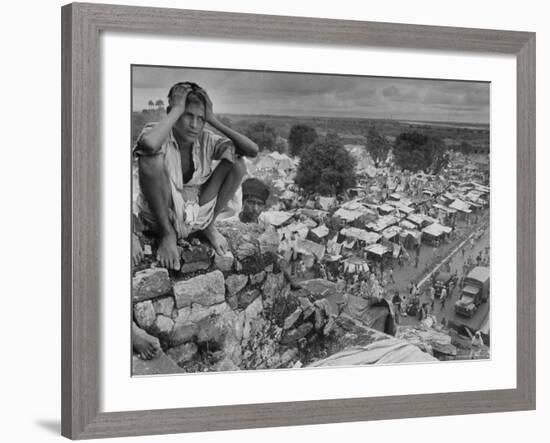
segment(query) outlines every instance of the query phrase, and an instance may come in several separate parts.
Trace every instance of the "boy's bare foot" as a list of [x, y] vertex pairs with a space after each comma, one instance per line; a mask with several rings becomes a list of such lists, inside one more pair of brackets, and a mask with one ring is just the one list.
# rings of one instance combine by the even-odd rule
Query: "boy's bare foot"
[[132, 343], [134, 351], [139, 355], [141, 359], [145, 360], [149, 360], [153, 358], [160, 352], [161, 348], [159, 340], [157, 338], [150, 335], [142, 329], [137, 326], [134, 322], [132, 325]]
[[177, 239], [175, 234], [169, 234], [161, 237], [158, 247], [157, 252], [157, 259], [162, 267], [165, 267], [169, 269], [178, 270], [180, 269], [180, 255], [177, 246]]
[[132, 255], [133, 265], [137, 265], [143, 260], [144, 256], [143, 248], [142, 247], [140, 241], [138, 237], [135, 233], [132, 233]]
[[212, 222], [203, 232], [206, 237], [207, 237], [215, 251], [219, 255], [224, 255], [228, 250], [228, 245], [227, 241], [223, 235], [219, 233], [219, 232], [215, 227]]

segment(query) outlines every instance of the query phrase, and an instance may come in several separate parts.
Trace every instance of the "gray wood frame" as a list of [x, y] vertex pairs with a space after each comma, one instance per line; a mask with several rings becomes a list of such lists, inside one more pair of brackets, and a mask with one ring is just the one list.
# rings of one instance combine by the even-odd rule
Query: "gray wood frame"
[[[75, 439], [280, 426], [346, 422], [398, 418], [526, 410], [535, 409], [535, 33], [291, 17], [75, 3], [62, 7], [62, 375], [62, 435]], [[239, 39], [351, 46], [373, 46], [511, 54], [517, 57], [517, 349], [517, 389], [295, 402], [106, 413], [99, 410], [99, 369], [100, 213], [99, 84], [99, 36], [102, 31], [167, 34], [208, 38]]]

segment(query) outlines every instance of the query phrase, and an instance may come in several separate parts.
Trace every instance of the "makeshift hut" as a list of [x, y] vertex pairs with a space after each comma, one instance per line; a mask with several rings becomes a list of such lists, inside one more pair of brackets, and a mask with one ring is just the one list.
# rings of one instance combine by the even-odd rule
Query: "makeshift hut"
[[451, 232], [452, 228], [441, 225], [438, 223], [434, 223], [429, 225], [422, 229], [422, 240], [427, 243], [433, 245], [437, 245], [444, 240], [445, 236]]
[[391, 253], [392, 255], [393, 250], [384, 245], [378, 243], [367, 246], [364, 248], [367, 254], [367, 258], [376, 261], [381, 261], [385, 258], [391, 258]]
[[422, 236], [422, 232], [412, 229], [404, 229], [399, 234], [400, 238], [400, 242], [404, 248], [409, 249], [413, 249], [417, 247], [421, 244]]
[[308, 239], [309, 239], [318, 243], [320, 243], [324, 241], [327, 237], [329, 233], [329, 229], [323, 224], [309, 231]]
[[344, 267], [344, 272], [348, 274], [360, 274], [369, 271], [369, 267], [366, 261], [361, 259], [357, 257], [349, 257], [343, 261]]

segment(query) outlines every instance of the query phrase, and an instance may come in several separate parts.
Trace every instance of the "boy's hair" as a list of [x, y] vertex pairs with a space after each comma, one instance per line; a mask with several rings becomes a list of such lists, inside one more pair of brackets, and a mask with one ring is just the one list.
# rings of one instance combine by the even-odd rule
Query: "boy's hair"
[[206, 107], [203, 97], [196, 92], [202, 89], [197, 83], [191, 82], [185, 81], [187, 82], [179, 82], [173, 85], [170, 89], [168, 93], [168, 100], [167, 113], [169, 113], [171, 109], [171, 105], [173, 98], [174, 92], [176, 87], [181, 86], [187, 86], [191, 88], [191, 90], [186, 99], [186, 105], [192, 103], [201, 104]]

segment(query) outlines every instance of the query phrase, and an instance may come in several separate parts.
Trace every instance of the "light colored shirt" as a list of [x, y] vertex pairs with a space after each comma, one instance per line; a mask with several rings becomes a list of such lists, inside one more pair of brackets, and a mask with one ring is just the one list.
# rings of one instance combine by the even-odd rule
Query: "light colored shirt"
[[[199, 216], [199, 198], [201, 186], [209, 179], [219, 162], [224, 159], [234, 163], [236, 158], [235, 146], [231, 140], [226, 137], [215, 134], [208, 130], [204, 129], [195, 141], [192, 148], [192, 154], [194, 169], [193, 175], [187, 183], [183, 182], [182, 164], [180, 150], [172, 130], [157, 152], [153, 154], [144, 153], [140, 147], [140, 139], [158, 123], [148, 123], [143, 129], [132, 152], [137, 156], [158, 155], [164, 157], [164, 163], [171, 187], [173, 204], [176, 217], [176, 229], [183, 238], [191, 231], [202, 229], [202, 223]], [[140, 211], [150, 211], [141, 189], [137, 199], [137, 206]]]

